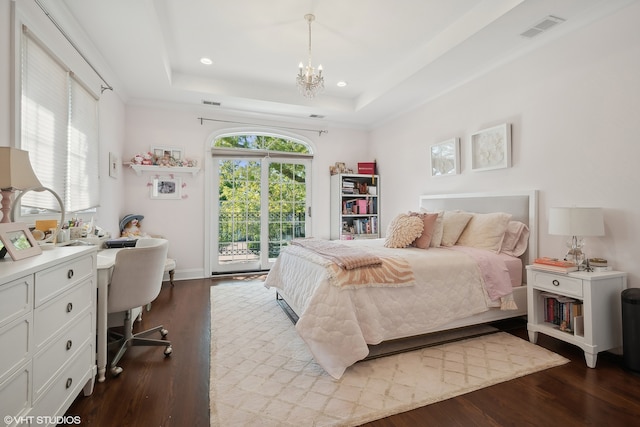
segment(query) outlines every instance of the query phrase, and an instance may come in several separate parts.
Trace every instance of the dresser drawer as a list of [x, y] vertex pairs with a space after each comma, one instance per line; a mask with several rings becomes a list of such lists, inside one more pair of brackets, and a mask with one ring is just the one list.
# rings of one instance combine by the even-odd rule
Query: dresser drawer
[[36, 308], [34, 314], [34, 330], [35, 348], [38, 352], [44, 343], [58, 333], [62, 327], [82, 313], [85, 310], [93, 305], [93, 299], [96, 294], [96, 286], [93, 280], [86, 280], [85, 282], [50, 301], [40, 307]]
[[88, 255], [59, 265], [35, 274], [35, 307], [39, 306], [49, 299], [54, 297], [62, 293], [81, 281], [94, 274], [95, 255]]
[[7, 283], [0, 286], [0, 328], [10, 322], [31, 311], [33, 304], [33, 275], [30, 275]]
[[5, 376], [9, 375], [20, 365], [26, 362], [31, 356], [31, 347], [30, 342], [31, 334], [31, 316], [29, 315], [10, 324], [0, 328], [0, 366], [2, 370], [0, 373], [0, 382], [2, 382]]
[[25, 365], [11, 376], [5, 380], [0, 382], [0, 412], [4, 421], [6, 417], [14, 417], [13, 422], [8, 425], [25, 425], [23, 424], [18, 424], [16, 418], [25, 416], [31, 405], [31, 400], [29, 384], [30, 370], [29, 372], [30, 363]]
[[94, 376], [95, 356], [95, 351], [92, 345], [86, 344], [81, 350], [55, 379], [51, 381], [45, 392], [41, 394], [37, 399], [34, 395], [33, 402], [33, 408], [29, 415], [53, 417], [63, 415], [65, 410], [73, 401], [88, 381]]
[[71, 359], [93, 336], [93, 324], [92, 320], [93, 314], [91, 311], [86, 311], [78, 320], [73, 322], [70, 326], [59, 338], [52, 342], [44, 349], [34, 356], [33, 367], [33, 379], [34, 401], [40, 394], [47, 383], [55, 373]]
[[531, 273], [533, 280], [532, 284], [535, 288], [549, 291], [580, 298], [583, 296], [582, 280], [580, 279], [570, 277], [563, 275], [553, 274], [532, 270]]

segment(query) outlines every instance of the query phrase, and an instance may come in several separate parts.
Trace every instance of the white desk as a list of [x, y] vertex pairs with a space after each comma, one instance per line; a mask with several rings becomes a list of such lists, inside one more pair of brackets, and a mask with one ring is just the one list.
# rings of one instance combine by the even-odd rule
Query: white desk
[[107, 319], [108, 315], [107, 311], [108, 291], [108, 287], [110, 283], [116, 255], [120, 249], [106, 249], [98, 252], [97, 257], [97, 280], [98, 284], [97, 319], [97, 355], [98, 381], [101, 382], [105, 381], [107, 357]]

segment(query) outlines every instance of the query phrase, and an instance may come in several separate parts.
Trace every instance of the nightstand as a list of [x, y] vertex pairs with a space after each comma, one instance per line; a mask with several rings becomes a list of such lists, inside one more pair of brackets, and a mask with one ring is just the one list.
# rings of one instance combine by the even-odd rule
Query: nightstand
[[[578, 271], [567, 273], [561, 273], [539, 269], [531, 265], [526, 267], [527, 273], [527, 294], [528, 316], [527, 328], [530, 342], [535, 344], [539, 332], [578, 346], [584, 351], [587, 367], [595, 368], [598, 353], [603, 351], [622, 346], [621, 292], [627, 287], [627, 274], [619, 271], [593, 272]], [[582, 318], [578, 320], [570, 331], [565, 331], [548, 319], [554, 316], [553, 310], [559, 311], [553, 301], [549, 302], [553, 295], [559, 296], [558, 301], [575, 301], [571, 304], [581, 305], [580, 309]], [[573, 307], [566, 307], [570, 314]]]

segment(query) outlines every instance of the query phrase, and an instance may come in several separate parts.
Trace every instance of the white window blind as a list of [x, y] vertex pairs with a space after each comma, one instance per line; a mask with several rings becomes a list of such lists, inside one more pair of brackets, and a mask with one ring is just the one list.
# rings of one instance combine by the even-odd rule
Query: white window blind
[[[98, 143], [98, 119], [97, 100], [82, 85], [68, 68], [60, 62], [37, 40], [27, 30], [24, 34], [22, 48], [22, 129], [21, 148], [29, 152], [33, 168], [42, 185], [55, 191], [62, 199], [68, 212], [74, 212], [95, 207], [99, 204]], [[56, 200], [47, 192], [40, 193], [30, 192], [21, 199], [23, 205], [54, 210], [59, 210]]]

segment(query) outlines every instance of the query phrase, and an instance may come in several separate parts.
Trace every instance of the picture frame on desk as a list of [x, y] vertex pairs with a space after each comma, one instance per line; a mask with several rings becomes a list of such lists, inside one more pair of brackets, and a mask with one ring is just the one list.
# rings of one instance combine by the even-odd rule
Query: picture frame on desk
[[11, 259], [15, 261], [38, 255], [42, 253], [42, 249], [38, 244], [31, 232], [25, 223], [17, 222], [12, 223], [4, 223], [0, 224], [0, 240], [2, 247], [0, 250], [0, 258], [4, 258], [5, 254], [9, 253]]

